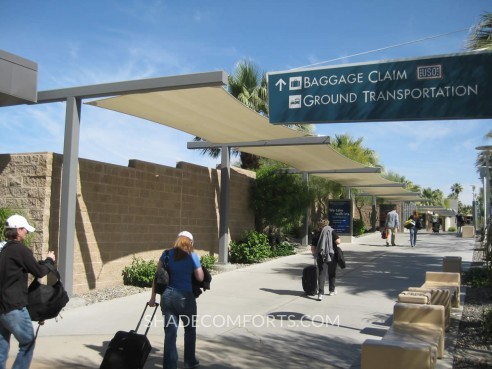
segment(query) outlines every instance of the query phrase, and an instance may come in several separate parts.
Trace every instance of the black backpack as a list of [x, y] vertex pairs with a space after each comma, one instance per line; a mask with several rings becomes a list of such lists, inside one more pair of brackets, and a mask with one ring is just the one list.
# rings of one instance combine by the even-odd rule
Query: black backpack
[[170, 278], [169, 271], [169, 250], [165, 250], [163, 253], [164, 257], [164, 263], [162, 268], [158, 268], [154, 277], [155, 289], [156, 294], [161, 295], [163, 294], [167, 287], [168, 287]]
[[65, 307], [69, 300], [68, 295], [63, 286], [60, 280], [60, 275], [56, 268], [49, 263], [45, 264], [50, 270], [50, 272], [56, 275], [57, 281], [52, 285], [46, 285], [42, 284], [36, 279], [29, 285], [28, 292], [28, 304], [27, 308], [32, 321], [42, 321], [54, 318], [58, 316], [61, 310]]

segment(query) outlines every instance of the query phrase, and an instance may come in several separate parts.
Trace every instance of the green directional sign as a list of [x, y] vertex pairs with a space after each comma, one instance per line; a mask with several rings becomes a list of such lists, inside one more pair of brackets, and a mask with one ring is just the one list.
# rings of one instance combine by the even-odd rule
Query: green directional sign
[[468, 119], [479, 119], [492, 118], [492, 52], [474, 52], [421, 58], [346, 65], [338, 67], [319, 68], [281, 72], [268, 73], [269, 113], [270, 124], [305, 123], [324, 123], [415, 120]]

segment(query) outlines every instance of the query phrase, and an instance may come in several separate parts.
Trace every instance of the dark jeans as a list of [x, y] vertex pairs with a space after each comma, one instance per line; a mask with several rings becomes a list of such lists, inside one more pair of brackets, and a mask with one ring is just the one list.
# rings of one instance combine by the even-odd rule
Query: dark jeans
[[412, 247], [416, 246], [417, 238], [417, 232], [418, 230], [414, 227], [409, 229], [410, 233], [410, 241], [411, 247]]
[[331, 262], [323, 262], [323, 259], [319, 256], [317, 260], [318, 270], [318, 289], [319, 293], [324, 294], [324, 287], [327, 275], [328, 275], [329, 288], [329, 292], [335, 292], [335, 282], [336, 276], [337, 262], [334, 257]]
[[191, 368], [199, 363], [195, 356], [196, 334], [196, 323], [197, 307], [195, 298], [193, 292], [185, 292], [176, 290], [168, 286], [163, 295], [163, 302], [161, 305], [164, 317], [164, 330], [165, 334], [163, 367], [166, 369], [177, 369], [178, 355], [176, 345], [177, 333], [180, 320], [182, 321], [184, 328], [184, 368]]

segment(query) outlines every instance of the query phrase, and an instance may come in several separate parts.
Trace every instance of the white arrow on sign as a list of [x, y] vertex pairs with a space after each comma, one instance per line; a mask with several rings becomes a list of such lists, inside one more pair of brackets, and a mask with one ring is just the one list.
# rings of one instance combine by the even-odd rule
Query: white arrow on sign
[[276, 82], [275, 86], [279, 86], [279, 91], [282, 91], [282, 87], [286, 85], [286, 83], [283, 79], [279, 79], [277, 83]]

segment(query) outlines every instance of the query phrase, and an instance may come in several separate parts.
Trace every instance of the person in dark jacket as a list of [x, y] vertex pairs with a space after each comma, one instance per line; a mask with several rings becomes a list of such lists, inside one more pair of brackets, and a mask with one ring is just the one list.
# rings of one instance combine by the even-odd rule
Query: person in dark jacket
[[312, 238], [311, 251], [317, 261], [318, 271], [318, 301], [322, 301], [324, 293], [324, 286], [328, 274], [329, 290], [328, 296], [333, 296], [337, 294], [335, 287], [336, 272], [337, 266], [337, 261], [334, 248], [340, 244], [341, 240], [336, 232], [329, 225], [329, 221], [326, 218], [318, 223], [318, 230]]
[[43, 264], [48, 263], [55, 264], [55, 253], [50, 250], [45, 261], [40, 262], [36, 261], [31, 250], [24, 245], [24, 241], [28, 233], [36, 231], [25, 218], [19, 215], [13, 215], [7, 219], [5, 226], [5, 236], [7, 241], [0, 252], [0, 368], [5, 368], [8, 356], [12, 334], [19, 343], [19, 350], [12, 368], [21, 369], [29, 369], [34, 349], [34, 331], [30, 315], [26, 307], [28, 300], [28, 273], [37, 278], [41, 278], [47, 275], [50, 270]]
[[417, 211], [414, 211], [412, 215], [407, 220], [414, 221], [409, 224], [408, 228], [410, 233], [410, 241], [411, 247], [416, 247], [418, 229], [419, 231], [422, 227], [421, 221], [419, 216], [418, 215]]

